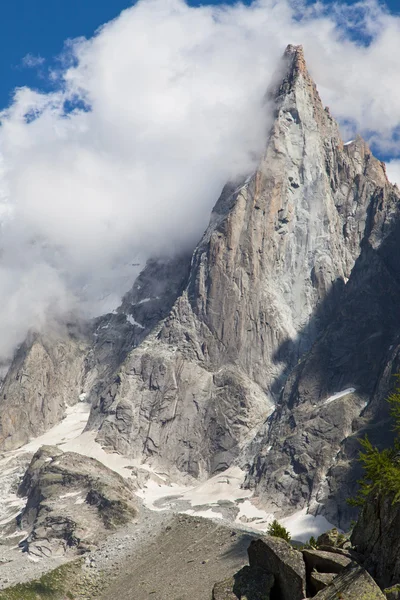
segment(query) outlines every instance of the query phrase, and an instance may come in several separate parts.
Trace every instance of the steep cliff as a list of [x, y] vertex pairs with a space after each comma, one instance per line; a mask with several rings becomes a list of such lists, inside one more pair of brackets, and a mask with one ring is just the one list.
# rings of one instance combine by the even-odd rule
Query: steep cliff
[[[253, 457], [247, 484], [255, 487], [265, 503], [277, 506], [286, 511], [291, 508], [311, 505], [313, 509], [346, 528], [355, 513], [345, 502], [353, 493], [360, 474], [356, 459], [359, 450], [358, 437], [367, 433], [377, 445], [388, 445], [392, 436], [385, 399], [387, 392], [394, 384], [393, 375], [399, 370], [399, 302], [400, 264], [399, 259], [400, 233], [399, 190], [388, 183], [382, 166], [364, 149], [364, 171], [358, 182], [369, 203], [360, 253], [344, 289], [336, 313], [312, 348], [293, 370], [284, 389], [276, 411], [258, 437], [251, 450]], [[349, 146], [349, 152], [355, 153], [358, 141]]]
[[255, 171], [226, 185], [213, 210], [209, 226], [193, 253], [149, 261], [119, 309], [94, 321], [79, 340], [69, 334], [61, 340], [31, 339], [20, 349], [3, 384], [0, 400], [0, 448], [13, 448], [59, 421], [65, 407], [85, 391], [92, 408], [87, 428], [97, 431], [97, 440], [105, 447], [157, 465], [176, 477], [204, 478], [237, 462], [247, 470], [246, 485], [254, 489], [264, 507], [287, 513], [307, 507], [346, 527], [352, 514], [344, 499], [353, 492], [357, 476], [354, 459], [358, 449], [357, 436], [367, 428], [373, 441], [384, 441], [387, 410], [382, 401], [400, 364], [400, 259], [400, 190], [388, 182], [384, 167], [360, 137], [343, 145], [338, 126], [322, 103], [306, 66], [301, 46], [288, 46], [265, 103], [275, 114], [263, 154]]
[[[379, 256], [382, 239], [389, 239], [396, 225], [398, 190], [388, 182], [383, 164], [374, 158], [361, 137], [344, 146], [336, 123], [322, 104], [315, 85], [307, 71], [301, 47], [287, 47], [277, 85], [269, 92], [269, 101], [274, 105], [275, 119], [268, 137], [265, 151], [255, 172], [239, 182], [226, 186], [213, 211], [209, 227], [194, 252], [185, 289], [177, 299], [169, 315], [128, 356], [116, 373], [97, 390], [90, 425], [100, 427], [98, 441], [123, 453], [144, 458], [195, 477], [203, 477], [229, 466], [237, 457], [250, 471], [247, 484], [256, 488], [264, 503], [288, 511], [328, 498], [329, 489], [322, 489], [328, 469], [332, 469], [345, 439], [352, 435], [378, 373], [365, 362], [363, 352], [375, 360], [367, 343], [360, 354], [357, 378], [343, 368], [345, 360], [354, 367], [349, 346], [365, 341], [368, 324], [354, 320], [354, 305], [367, 312], [371, 307], [364, 287], [366, 277], [376, 298], [384, 289], [374, 285], [372, 256]], [[389, 296], [376, 313], [377, 320], [386, 312], [385, 327], [390, 328], [395, 318]], [[377, 350], [380, 364], [385, 364], [390, 343], [384, 338]], [[337, 401], [329, 398], [346, 386], [352, 391]], [[329, 484], [333, 488], [340, 474], [335, 473]], [[369, 384], [359, 385], [366, 373]], [[346, 327], [356, 331], [346, 338]], [[337, 519], [334, 507], [329, 514]]]

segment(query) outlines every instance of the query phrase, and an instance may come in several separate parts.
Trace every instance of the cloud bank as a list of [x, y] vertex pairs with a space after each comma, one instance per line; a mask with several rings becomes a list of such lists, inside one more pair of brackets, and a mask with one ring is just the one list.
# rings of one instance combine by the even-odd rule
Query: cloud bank
[[258, 0], [251, 5], [188, 7], [183, 0], [142, 0], [102, 27], [92, 39], [79, 39], [67, 43], [60, 71], [48, 73], [57, 90], [46, 95], [27, 88], [17, 89], [12, 104], [0, 113], [0, 306], [0, 360], [9, 357], [31, 328], [41, 329], [50, 318], [58, 319], [73, 312], [89, 317], [114, 308], [137, 274], [132, 263], [143, 262], [150, 256], [172, 253], [195, 244], [207, 224], [209, 213], [224, 183], [233, 176], [250, 172], [263, 148], [270, 115], [262, 99], [287, 43], [303, 44], [309, 68], [318, 85], [323, 100], [342, 123], [345, 137], [360, 131], [381, 153], [400, 154], [398, 135], [400, 128], [400, 55], [396, 50], [400, 33], [400, 21], [371, 0], [348, 7], [338, 4], [304, 6], [298, 2]]

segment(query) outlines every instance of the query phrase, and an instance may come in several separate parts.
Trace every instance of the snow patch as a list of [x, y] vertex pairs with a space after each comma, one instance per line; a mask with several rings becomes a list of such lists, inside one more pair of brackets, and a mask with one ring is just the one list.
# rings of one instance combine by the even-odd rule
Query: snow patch
[[64, 494], [60, 496], [60, 499], [68, 498], [80, 495], [81, 492], [79, 491], [75, 492], [71, 492]]
[[182, 514], [186, 514], [188, 515], [202, 517], [212, 519], [222, 519], [223, 517], [221, 513], [213, 511], [212, 507], [211, 509], [198, 511], [190, 509], [191, 510], [182, 511]]
[[348, 388], [340, 392], [338, 392], [326, 399], [322, 404], [325, 405], [329, 404], [334, 401], [347, 395], [354, 393], [357, 389], [352, 387], [353, 388]]
[[146, 329], [145, 328], [143, 325], [136, 321], [132, 315], [126, 315], [126, 318], [128, 322], [132, 325], [136, 326], [142, 329]]
[[97, 460], [107, 467], [126, 478], [132, 476], [132, 469], [135, 465], [133, 460], [125, 457], [117, 453], [107, 453], [95, 439], [97, 432], [95, 431], [86, 431], [80, 435], [70, 439], [64, 443], [58, 444], [61, 450], [74, 452]]
[[58, 424], [44, 434], [32, 440], [13, 454], [21, 454], [30, 452], [34, 453], [43, 445], [54, 445], [59, 446], [66, 442], [79, 436], [85, 427], [87, 423], [90, 412], [90, 405], [84, 402], [80, 402], [75, 405], [67, 408], [65, 418]]
[[260, 509], [253, 504], [250, 499], [248, 499], [238, 505], [240, 510], [236, 518], [236, 522], [241, 524], [245, 524], [253, 529], [264, 531], [270, 522], [273, 520], [274, 516], [272, 513], [266, 513], [264, 510]]
[[[224, 472], [198, 485], [187, 487], [160, 484], [150, 479], [144, 487], [136, 492], [149, 509], [158, 511], [167, 510], [173, 510], [180, 513], [207, 517], [212, 519], [223, 518], [222, 508], [232, 502], [232, 507], [239, 509], [234, 522], [252, 531], [266, 532], [268, 526], [274, 518], [274, 514], [266, 511], [254, 504], [252, 491], [243, 489], [242, 485], [244, 481], [245, 473], [238, 467], [232, 467]], [[308, 514], [306, 508], [280, 521], [291, 533], [292, 539], [300, 541], [307, 541], [312, 535], [317, 536], [334, 526], [323, 517]], [[190, 509], [186, 504], [190, 503]]]
[[281, 520], [280, 523], [289, 530], [290, 533], [293, 540], [304, 542], [308, 541], [311, 536], [317, 537], [326, 531], [335, 527], [326, 518], [320, 515], [316, 516], [307, 513], [307, 508], [304, 509], [293, 514]]

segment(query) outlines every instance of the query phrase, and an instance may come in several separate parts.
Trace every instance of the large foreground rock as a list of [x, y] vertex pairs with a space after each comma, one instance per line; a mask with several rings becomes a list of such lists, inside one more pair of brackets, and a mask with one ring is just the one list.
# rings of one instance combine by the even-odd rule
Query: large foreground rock
[[350, 566], [333, 580], [333, 582], [326, 588], [313, 597], [318, 600], [385, 600], [385, 596], [371, 577], [361, 566]]
[[233, 576], [215, 585], [213, 589], [212, 600], [236, 600], [239, 598], [242, 600], [270, 600], [270, 594], [273, 587], [275, 579], [273, 575], [266, 573], [263, 569], [254, 567], [246, 566]]
[[40, 555], [61, 554], [69, 549], [83, 551], [98, 543], [109, 531], [130, 521], [137, 515], [137, 509], [132, 487], [119, 475], [96, 460], [71, 452], [64, 453], [56, 447], [43, 446], [35, 454], [18, 490], [19, 496], [27, 496], [27, 502], [19, 520], [21, 527], [29, 532], [28, 538], [20, 544], [30, 553]]
[[337, 575], [336, 573], [319, 573], [316, 571], [310, 573], [309, 579], [309, 583], [312, 593], [315, 594], [320, 591], [324, 589], [330, 585]]
[[352, 559], [337, 553], [318, 550], [305, 549], [302, 551], [308, 574], [315, 570], [321, 573], [339, 573], [345, 569], [348, 565], [352, 563]]
[[261, 569], [275, 577], [274, 593], [279, 594], [280, 600], [303, 600], [306, 594], [306, 571], [303, 559], [302, 554], [296, 550], [287, 542], [279, 538], [266, 536], [261, 539], [252, 541], [248, 549], [249, 563], [251, 568], [257, 568]]

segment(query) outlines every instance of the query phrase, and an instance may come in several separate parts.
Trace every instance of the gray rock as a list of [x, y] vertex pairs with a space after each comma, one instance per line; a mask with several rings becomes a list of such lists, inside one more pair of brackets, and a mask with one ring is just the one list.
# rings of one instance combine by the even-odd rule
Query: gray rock
[[80, 394], [84, 392], [86, 373], [86, 358], [89, 348], [87, 333], [76, 326], [71, 326], [67, 329], [60, 327], [60, 331], [39, 336], [32, 333], [17, 351], [0, 389], [0, 449], [5, 450], [15, 449], [28, 442], [30, 438], [40, 435], [61, 421], [67, 407], [78, 402]]
[[318, 546], [318, 550], [333, 553], [337, 555], [341, 555], [357, 562], [362, 563], [364, 559], [363, 556], [352, 549], [350, 542], [346, 542], [349, 544], [349, 548], [342, 548], [338, 547], [326, 546], [322, 545]]
[[273, 575], [267, 573], [262, 569], [246, 566], [237, 573], [234, 576], [216, 584], [213, 589], [212, 600], [236, 600], [239, 598], [242, 600], [270, 600], [270, 594], [274, 584], [274, 579]]
[[394, 503], [392, 494], [386, 496], [377, 494], [368, 498], [364, 506], [356, 525], [353, 530], [351, 540], [356, 550], [365, 556], [364, 566], [382, 588], [389, 587], [400, 583], [400, 503]]
[[265, 535], [262, 539], [252, 541], [248, 549], [249, 563], [251, 568], [259, 568], [271, 574], [275, 577], [275, 583], [274, 590], [282, 600], [303, 600], [306, 594], [306, 574], [305, 567], [301, 553], [296, 550], [288, 543], [282, 539]]
[[212, 595], [212, 600], [237, 600], [237, 596], [234, 592], [233, 589], [235, 581], [233, 576], [221, 582], [216, 583], [213, 588]]
[[69, 550], [85, 551], [93, 545], [97, 545], [105, 536], [107, 532], [133, 520], [138, 512], [132, 488], [123, 478], [94, 459], [70, 452], [64, 453], [59, 449], [51, 446], [43, 446], [35, 454], [18, 489], [18, 494], [27, 498], [26, 506], [18, 520], [19, 526], [28, 531], [28, 537], [19, 544], [32, 554], [44, 556], [63, 553]]
[[339, 531], [335, 528], [332, 529], [327, 531], [323, 533], [318, 537], [317, 542], [317, 546], [319, 547], [324, 546], [328, 546], [333, 548], [337, 546], [340, 539], [339, 536]]
[[318, 600], [337, 600], [341, 598], [348, 600], [384, 600], [385, 597], [370, 575], [362, 567], [358, 566], [350, 566], [344, 570], [341, 574], [337, 575], [331, 584], [323, 590], [313, 597]]
[[317, 550], [304, 549], [302, 552], [306, 566], [307, 573], [311, 573], [314, 569], [321, 573], [339, 573], [353, 562], [351, 558], [332, 552], [328, 552]]
[[337, 575], [337, 573], [321, 573], [314, 571], [310, 573], [309, 580], [311, 591], [315, 594], [329, 586]]

